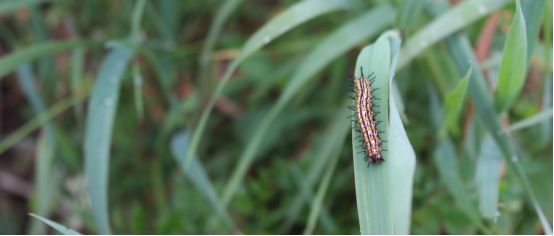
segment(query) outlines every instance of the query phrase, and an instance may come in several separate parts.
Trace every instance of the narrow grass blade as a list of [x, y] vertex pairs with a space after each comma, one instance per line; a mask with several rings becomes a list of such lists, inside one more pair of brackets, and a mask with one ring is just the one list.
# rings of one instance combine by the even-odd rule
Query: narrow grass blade
[[[495, 112], [492, 97], [487, 90], [484, 77], [480, 71], [471, 69], [475, 72], [471, 75], [468, 95], [474, 102], [477, 113], [486, 128], [492, 135], [503, 153], [503, 156], [511, 168], [515, 171], [516, 175], [521, 181], [528, 196], [529, 200], [538, 216], [545, 232], [552, 233], [551, 227], [538, 203], [533, 190], [530, 185], [528, 178], [522, 166], [511, 142], [508, 136], [501, 134], [501, 127], [499, 117]], [[447, 39], [447, 46], [460, 71], [466, 71], [469, 67], [478, 68], [478, 64], [474, 56], [467, 37], [461, 35], [457, 35]]]
[[218, 10], [212, 23], [209, 29], [208, 35], [204, 44], [201, 55], [200, 60], [200, 78], [205, 81], [206, 75], [208, 69], [210, 58], [211, 60], [213, 50], [222, 28], [225, 22], [243, 1], [244, 0], [226, 0], [223, 4]]
[[436, 43], [455, 32], [469, 25], [484, 16], [499, 9], [509, 2], [508, 0], [467, 0], [460, 3], [445, 13], [441, 15], [426, 26], [409, 39], [407, 41], [401, 51], [397, 69], [401, 68], [426, 49]]
[[479, 209], [483, 217], [496, 220], [497, 214], [500, 177], [500, 171], [502, 163], [502, 153], [491, 136], [487, 135], [483, 140], [481, 146], [481, 150], [478, 157], [476, 171], [476, 183], [479, 196]]
[[374, 87], [379, 89], [372, 95], [380, 99], [373, 102], [378, 106], [375, 110], [377, 114], [376, 120], [382, 122], [378, 127], [379, 131], [384, 133], [379, 137], [386, 142], [383, 146], [382, 154], [385, 162], [377, 164], [371, 164], [364, 160], [366, 150], [359, 145], [359, 141], [355, 139], [361, 135], [355, 128], [352, 135], [355, 183], [359, 221], [362, 234], [408, 234], [411, 208], [412, 187], [415, 168], [415, 155], [406, 134], [393, 96], [389, 96], [401, 39], [396, 31], [391, 31], [382, 35], [375, 43], [364, 48], [359, 55], [356, 63], [355, 74], [357, 78], [361, 78], [361, 67], [367, 74], [372, 72], [375, 77]]
[[209, 116], [217, 98], [223, 91], [223, 89], [235, 70], [241, 62], [265, 45], [286, 32], [320, 15], [327, 13], [352, 7], [359, 1], [355, 0], [304, 0], [294, 5], [275, 17], [250, 37], [243, 47], [240, 55], [230, 66], [226, 71], [221, 81], [216, 88], [204, 110], [198, 123], [195, 128], [187, 155], [186, 160], [190, 161], [196, 154], [198, 146], [208, 120]]
[[[54, 138], [52, 127], [49, 121], [40, 115], [46, 111], [45, 102], [34, 84], [34, 78], [31, 66], [26, 63], [17, 67], [17, 78], [25, 96], [29, 101], [33, 110], [38, 116], [43, 118], [42, 122], [44, 126], [42, 134], [39, 139], [39, 142], [36, 154], [35, 181], [35, 186], [32, 200], [31, 209], [41, 215], [49, 215], [52, 206], [56, 189], [56, 179], [55, 172], [52, 165], [52, 159], [56, 148]], [[29, 233], [36, 234], [45, 233], [45, 226], [34, 220], [31, 224]]]
[[419, 15], [422, 13], [423, 7], [429, 1], [425, 0], [421, 0], [417, 1], [401, 1], [399, 4], [397, 17], [396, 22], [397, 27], [401, 29], [405, 33], [410, 32], [412, 27], [416, 21]]
[[[340, 127], [334, 124], [332, 129], [331, 129], [325, 134], [326, 138], [323, 142], [323, 144], [317, 153], [317, 161], [311, 165], [309, 170], [305, 177], [301, 179], [300, 190], [294, 199], [285, 218], [286, 218], [282, 228], [286, 230], [290, 229], [295, 222], [304, 205], [306, 199], [310, 199], [309, 202], [312, 202], [309, 197], [316, 183], [320, 182], [320, 177], [326, 165], [333, 156], [332, 153], [337, 143], [337, 137], [341, 137], [341, 132]], [[340, 117], [341, 122], [345, 123], [344, 121], [350, 114], [345, 114]], [[342, 107], [348, 107], [351, 102], [350, 101]]]
[[462, 109], [465, 99], [467, 87], [471, 72], [471, 69], [469, 69], [465, 76], [459, 81], [455, 89], [448, 94], [445, 99], [444, 108], [445, 113], [446, 113], [444, 122], [440, 132], [442, 135], [446, 135], [446, 128], [456, 136], [459, 134], [458, 122], [459, 118], [459, 114], [461, 113]]
[[104, 234], [110, 234], [107, 192], [108, 188], [109, 156], [113, 125], [123, 73], [133, 55], [133, 51], [129, 48], [116, 44], [104, 61], [97, 76], [91, 95], [88, 107], [86, 122], [86, 128], [84, 142], [85, 166], [85, 172], [87, 179], [87, 186], [90, 197], [94, 219], [98, 228], [99, 233]]
[[[52, 167], [54, 151], [55, 151], [54, 136], [46, 132], [43, 132], [39, 140], [37, 151], [37, 160], [35, 169], [35, 193], [32, 200], [32, 208], [35, 213], [42, 215], [49, 215], [53, 205], [56, 192], [58, 188], [58, 180], [59, 176], [56, 175], [56, 170]], [[46, 233], [44, 225], [33, 222], [31, 223], [30, 232], [32, 234], [37, 234]]]
[[[392, 23], [394, 19], [394, 13], [393, 9], [387, 6], [375, 10], [365, 14], [347, 23], [322, 41], [304, 59], [295, 72], [287, 86], [274, 107], [272, 107], [268, 114], [261, 122], [245, 150], [241, 155], [238, 166], [234, 170], [231, 178], [224, 192], [223, 199], [225, 205], [229, 203], [237, 191], [238, 187], [258, 150], [261, 141], [266, 134], [271, 123], [298, 92], [317, 72], [323, 69], [326, 65], [349, 49], [363, 40], [378, 32], [379, 30]], [[363, 27], [365, 30], [358, 30]]]
[[41, 56], [69, 49], [76, 47], [82, 43], [77, 40], [71, 40], [69, 41], [55, 41], [38, 44], [18, 50], [0, 59], [0, 80], [18, 66], [24, 63], [28, 62]]
[[182, 170], [192, 182], [205, 196], [217, 213], [230, 228], [234, 227], [231, 218], [222, 204], [210, 180], [209, 179], [201, 162], [195, 158], [188, 165], [185, 161], [185, 156], [188, 145], [188, 140], [189, 136], [186, 131], [182, 131], [174, 136], [171, 142], [171, 148], [173, 156], [180, 166]]
[[86, 97], [87, 93], [81, 93], [63, 100], [54, 105], [47, 110], [39, 114], [20, 128], [13, 132], [9, 135], [0, 141], [0, 154], [1, 154], [8, 150], [12, 146], [23, 139], [26, 136], [58, 115], [77, 103], [82, 102]]
[[136, 2], [133, 12], [131, 24], [131, 38], [136, 42], [140, 40], [140, 33], [141, 29], [140, 25], [143, 15], [146, 2], [145, 0], [140, 0]]
[[539, 31], [541, 24], [545, 6], [547, 1], [521, 1], [521, 8], [525, 21], [526, 26], [527, 56], [527, 63], [529, 64], [539, 35]]
[[51, 1], [49, 0], [5, 0], [1, 2], [0, 3], [0, 16], [4, 15], [19, 9], [19, 8], [24, 7], [28, 7], [39, 4], [44, 2]]
[[463, 211], [467, 217], [471, 219], [471, 223], [479, 227], [486, 232], [488, 232], [480, 220], [477, 215], [476, 208], [473, 206], [468, 193], [465, 188], [462, 178], [459, 172], [459, 165], [453, 143], [450, 139], [447, 138], [440, 140], [433, 154], [433, 160], [443, 183], [454, 199], [456, 203]]
[[144, 116], [143, 93], [142, 95], [143, 78], [141, 73], [139, 64], [134, 64], [133, 67], [133, 82], [135, 107], [138, 117], [142, 120]]
[[[343, 148], [344, 142], [350, 127], [350, 123], [344, 121], [344, 118], [348, 116], [350, 110], [346, 109], [347, 105], [344, 107], [342, 112], [337, 113], [330, 137], [335, 141], [330, 144], [329, 150], [330, 152], [326, 153], [326, 159], [330, 159], [326, 170], [320, 185], [314, 199], [312, 201], [311, 209], [309, 214], [308, 221], [303, 234], [312, 234], [315, 228], [317, 220], [322, 210], [323, 201], [335, 169], [340, 156], [341, 151]], [[347, 104], [351, 103], [349, 100]]]
[[[79, 93], [79, 89], [83, 86], [84, 81], [83, 74], [84, 70], [83, 69], [85, 53], [84, 48], [76, 48], [73, 52], [71, 60], [71, 74], [70, 81], [72, 94], [76, 95]], [[76, 104], [75, 109], [76, 114], [80, 121], [82, 121], [83, 111], [82, 104]]]
[[65, 235], [80, 235], [79, 233], [73, 230], [66, 227], [55, 222], [40, 216], [32, 213], [29, 213], [29, 215], [41, 221], [54, 229], [60, 233], [64, 234]]
[[553, 112], [552, 108], [548, 108], [548, 109], [542, 111], [534, 115], [533, 116], [517, 122], [511, 125], [508, 129], [504, 130], [502, 131], [506, 133], [507, 133], [522, 129], [536, 125], [540, 124], [546, 120], [546, 121], [550, 120], [553, 116]]
[[498, 112], [503, 113], [507, 111], [511, 105], [516, 99], [523, 87], [526, 77], [527, 59], [527, 37], [525, 21], [521, 8], [520, 0], [516, 0], [516, 14], [513, 21], [504, 46], [502, 59], [501, 62], [495, 97], [495, 105]]

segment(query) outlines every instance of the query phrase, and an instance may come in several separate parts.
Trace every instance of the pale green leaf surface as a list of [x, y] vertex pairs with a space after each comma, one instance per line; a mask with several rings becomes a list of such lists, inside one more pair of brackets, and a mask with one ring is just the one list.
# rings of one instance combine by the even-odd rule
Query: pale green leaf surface
[[76, 40], [70, 40], [68, 41], [55, 41], [42, 43], [20, 49], [18, 49], [12, 53], [0, 59], [0, 81], [6, 74], [10, 73], [13, 69], [22, 64], [28, 62], [41, 56], [69, 49], [77, 46], [81, 44], [81, 42]]
[[518, 96], [524, 84], [526, 76], [527, 58], [527, 37], [525, 21], [521, 8], [519, 0], [516, 0], [516, 12], [504, 46], [495, 96], [495, 105], [498, 112], [503, 113], [507, 111]]
[[113, 48], [102, 64], [98, 73], [89, 101], [86, 122], [84, 142], [85, 172], [87, 179], [87, 187], [91, 202], [93, 215], [100, 234], [110, 234], [107, 193], [108, 187], [109, 154], [116, 108], [117, 106], [123, 73], [133, 55], [132, 49], [118, 45]]
[[80, 235], [79, 233], [73, 230], [66, 227], [55, 222], [40, 216], [32, 213], [29, 213], [31, 216], [39, 220], [48, 225], [57, 231], [65, 235]]
[[458, 83], [455, 89], [446, 95], [444, 106], [444, 110], [446, 114], [444, 123], [441, 129], [441, 134], [446, 134], [445, 131], [446, 127], [451, 132], [456, 135], [459, 133], [458, 120], [465, 100], [467, 87], [471, 72], [471, 67], [466, 74]]
[[523, 15], [525, 19], [526, 29], [526, 35], [528, 47], [527, 48], [527, 62], [529, 65], [531, 58], [532, 54], [535, 48], [539, 34], [539, 30], [541, 25], [545, 6], [547, 1], [531, 1], [525, 0], [521, 2], [521, 7]]
[[361, 134], [353, 128], [353, 152], [356, 194], [361, 234], [409, 234], [409, 221], [410, 221], [413, 178], [415, 167], [415, 154], [404, 130], [393, 96], [389, 96], [400, 43], [400, 39], [397, 31], [391, 31], [382, 35], [375, 43], [364, 48], [359, 55], [356, 63], [355, 74], [357, 78], [361, 77], [360, 69], [363, 68], [365, 75], [372, 73], [375, 77], [374, 87], [379, 88], [372, 93], [380, 100], [375, 100], [377, 115], [376, 120], [382, 122], [377, 128], [382, 132], [381, 139], [387, 141], [382, 147], [389, 151], [381, 151], [385, 162], [377, 164], [371, 164], [364, 160], [365, 154], [364, 150], [356, 139]]
[[540, 124], [545, 121], [551, 120], [553, 116], [553, 112], [552, 108], [547, 108], [547, 109], [540, 112], [530, 117], [512, 124], [508, 129], [504, 130], [504, 132], [508, 133], [514, 131]]
[[500, 171], [502, 163], [502, 153], [491, 136], [487, 135], [483, 140], [481, 146], [481, 150], [478, 157], [476, 169], [476, 183], [479, 196], [479, 209], [482, 216], [489, 219], [496, 219], [497, 214], [500, 178]]

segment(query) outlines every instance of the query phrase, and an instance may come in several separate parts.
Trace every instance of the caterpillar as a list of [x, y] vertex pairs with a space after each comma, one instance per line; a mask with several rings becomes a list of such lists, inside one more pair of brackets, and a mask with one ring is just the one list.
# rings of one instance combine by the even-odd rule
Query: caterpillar
[[379, 88], [374, 88], [373, 84], [375, 80], [375, 76], [372, 72], [368, 77], [364, 76], [362, 67], [360, 68], [361, 76], [360, 78], [353, 78], [354, 92], [353, 99], [355, 104], [356, 105], [350, 108], [355, 112], [353, 122], [361, 135], [358, 139], [365, 155], [364, 160], [368, 162], [368, 167], [370, 163], [378, 163], [384, 161], [382, 154], [381, 144], [383, 143], [379, 135], [381, 133], [377, 127], [380, 123], [376, 118], [377, 112], [374, 110], [379, 106], [373, 103], [377, 99], [373, 93]]

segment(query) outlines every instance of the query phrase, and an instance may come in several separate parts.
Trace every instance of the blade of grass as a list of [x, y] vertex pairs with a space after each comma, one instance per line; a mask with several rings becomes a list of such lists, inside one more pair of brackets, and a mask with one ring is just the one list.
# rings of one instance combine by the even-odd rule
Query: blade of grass
[[523, 87], [526, 78], [527, 56], [527, 37], [525, 21], [521, 8], [521, 4], [519, 0], [516, 0], [516, 7], [515, 16], [507, 36], [503, 51], [503, 54], [500, 66], [495, 96], [495, 104], [497, 111], [502, 114], [507, 111], [512, 104], [516, 99]]
[[521, 4], [521, 9], [525, 20], [526, 28], [527, 53], [527, 63], [529, 64], [539, 35], [539, 31], [542, 21], [543, 13], [543, 9], [547, 1], [522, 1]]
[[100, 234], [110, 234], [107, 193], [108, 187], [109, 153], [112, 135], [112, 131], [121, 83], [123, 73], [133, 55], [132, 49], [116, 44], [104, 61], [97, 76], [91, 95], [86, 118], [84, 146], [85, 162], [85, 173], [87, 180], [88, 193], [90, 197], [93, 214], [93, 216]]
[[465, 99], [467, 87], [471, 72], [471, 69], [469, 69], [465, 76], [459, 81], [455, 89], [448, 94], [446, 96], [443, 109], [446, 113], [444, 122], [439, 132], [442, 136], [446, 136], [446, 128], [456, 136], [459, 134], [458, 122], [459, 118]]
[[[248, 144], [245, 150], [240, 156], [239, 163], [233, 172], [231, 179], [228, 183], [223, 195], [223, 201], [226, 206], [236, 193], [238, 187], [257, 152], [262, 139], [266, 134], [271, 124], [293, 97], [317, 72], [325, 68], [326, 65], [349, 49], [393, 22], [394, 18], [394, 12], [391, 7], [385, 6], [367, 13], [345, 24], [326, 38], [319, 44], [305, 57], [283, 92], [276, 104], [263, 119]], [[363, 27], [365, 30], [358, 30]]]
[[235, 228], [231, 218], [222, 204], [212, 184], [205, 171], [205, 169], [200, 161], [195, 158], [188, 165], [185, 161], [185, 152], [188, 142], [189, 134], [185, 131], [181, 131], [172, 138], [171, 145], [173, 156], [180, 166], [182, 170], [199, 190], [205, 195], [207, 199], [220, 217], [230, 228]]
[[[84, 48], [76, 48], [73, 52], [71, 60], [71, 74], [70, 81], [72, 94], [77, 94], [82, 86], [84, 82], [83, 74], [84, 70], [83, 69], [85, 53], [84, 52]], [[82, 122], [83, 112], [82, 104], [75, 104], [75, 110], [77, 117]]]
[[50, 54], [69, 49], [76, 47], [82, 44], [82, 42], [78, 40], [70, 40], [68, 41], [55, 41], [38, 44], [18, 50], [0, 59], [0, 80], [13, 70], [18, 66], [22, 64], [30, 61], [44, 55]]
[[500, 134], [501, 128], [499, 117], [495, 113], [492, 97], [488, 92], [485, 84], [485, 80], [483, 74], [474, 68], [479, 68], [468, 40], [464, 35], [456, 35], [447, 39], [447, 43], [448, 49], [456, 63], [460, 71], [467, 70], [470, 66], [474, 72], [471, 76], [469, 84], [469, 96], [474, 102], [477, 114], [483, 122], [486, 129], [491, 133], [504, 155], [503, 156], [510, 167], [515, 171], [518, 178], [522, 183], [529, 199], [543, 226], [546, 233], [552, 232], [551, 228], [544, 214], [537, 201], [526, 174], [519, 161], [513, 146], [508, 136]]
[[146, 2], [145, 0], [139, 0], [133, 10], [133, 12], [131, 24], [131, 38], [136, 42], [140, 41], [141, 35], [140, 37], [141, 28], [140, 24], [142, 19]]
[[79, 233], [75, 231], [57, 223], [45, 218], [35, 214], [31, 213], [29, 213], [29, 215], [41, 221], [54, 229], [60, 233], [64, 234], [65, 235], [80, 235]]
[[[311, 165], [307, 175], [302, 178], [300, 182], [299, 193], [295, 197], [286, 216], [282, 227], [286, 233], [293, 225], [296, 221], [306, 201], [311, 202], [313, 198], [309, 197], [316, 183], [320, 182], [320, 176], [329, 160], [332, 156], [331, 153], [334, 149], [334, 145], [337, 143], [336, 141], [340, 134], [337, 126], [335, 125], [333, 129], [331, 129], [325, 134], [326, 138], [316, 155], [317, 161]], [[345, 114], [342, 118], [342, 123], [349, 114]], [[348, 107], [347, 103], [344, 107]]]
[[425, 0], [420, 0], [418, 1], [401, 1], [399, 5], [398, 10], [399, 14], [397, 14], [396, 24], [398, 28], [402, 29], [402, 32], [406, 33], [410, 32], [412, 27], [416, 21], [417, 17], [422, 13], [423, 7], [428, 2]]
[[218, 10], [212, 23], [209, 29], [208, 35], [204, 44], [200, 58], [200, 79], [205, 80], [207, 75], [206, 74], [209, 66], [209, 62], [212, 56], [213, 50], [215, 46], [220, 33], [223, 26], [226, 21], [242, 2], [242, 0], [227, 0]]
[[73, 95], [59, 102], [43, 112], [34, 117], [34, 118], [0, 141], [0, 154], [1, 154], [8, 150], [12, 146], [23, 139], [26, 136], [47, 122], [71, 107], [76, 104], [81, 102], [85, 99], [88, 94], [88, 90], [86, 92]]
[[[55, 175], [56, 171], [52, 165], [52, 162], [55, 149], [53, 135], [51, 135], [47, 132], [43, 132], [39, 138], [37, 152], [37, 158], [35, 170], [35, 193], [32, 200], [32, 211], [42, 215], [48, 215], [53, 205], [53, 201], [57, 190], [57, 176]], [[37, 234], [46, 233], [44, 225], [36, 221], [31, 222], [30, 233], [33, 234]]]
[[350, 123], [344, 121], [345, 117], [351, 112], [346, 108], [350, 102], [349, 100], [342, 110], [344, 110], [336, 115], [332, 130], [329, 134], [327, 140], [332, 142], [328, 144], [330, 145], [323, 148], [329, 151], [321, 154], [324, 155], [318, 157], [329, 159], [327, 169], [316, 194], [312, 202], [311, 208], [308, 219], [308, 222], [304, 230], [303, 234], [312, 234], [322, 209], [323, 201], [335, 169], [340, 156], [341, 151], [343, 148], [344, 142], [350, 127]]
[[510, 1], [504, 0], [468, 0], [462, 2], [438, 17], [419, 31], [406, 42], [401, 51], [397, 70], [403, 67], [415, 57], [429, 47], [455, 32], [469, 25], [484, 16], [499, 9]]
[[22, 7], [28, 7], [39, 4], [44, 2], [51, 1], [49, 0], [5, 0], [1, 2], [0, 3], [0, 16], [2, 16], [10, 13]]
[[452, 142], [449, 138], [445, 138], [440, 140], [438, 145], [434, 152], [433, 159], [441, 177], [443, 183], [454, 199], [456, 203], [463, 211], [472, 222], [471, 223], [480, 228], [484, 233], [489, 233], [477, 215], [476, 208], [473, 206], [469, 197], [469, 193], [465, 190], [465, 186], [459, 171], [460, 164], [458, 162], [456, 153]]
[[375, 43], [364, 48], [360, 53], [356, 63], [355, 74], [357, 78], [361, 77], [360, 68], [364, 68], [366, 74], [373, 73], [375, 77], [374, 87], [379, 89], [372, 92], [379, 100], [374, 101], [377, 106], [376, 111], [376, 120], [382, 122], [378, 127], [379, 131], [384, 133], [379, 137], [386, 142], [383, 146], [382, 154], [385, 162], [377, 164], [371, 164], [364, 160], [366, 151], [359, 145], [357, 138], [361, 134], [353, 127], [352, 139], [355, 181], [357, 205], [361, 234], [408, 234], [411, 208], [412, 187], [415, 168], [415, 155], [404, 129], [394, 98], [391, 94], [391, 86], [400, 45], [400, 38], [398, 32], [390, 31], [383, 34]]
[[548, 109], [542, 111], [534, 115], [533, 116], [517, 122], [513, 124], [507, 129], [506, 129], [501, 132], [508, 133], [536, 125], [540, 124], [546, 120], [550, 120], [553, 116], [553, 112], [552, 108], [548, 108]]
[[217, 98], [223, 91], [223, 89], [237, 67], [243, 61], [258, 50], [286, 32], [320, 15], [327, 13], [352, 7], [359, 2], [354, 0], [349, 1], [339, 0], [304, 0], [294, 5], [275, 17], [250, 37], [243, 47], [239, 56], [227, 69], [221, 81], [217, 86], [204, 110], [194, 131], [186, 159], [188, 163], [196, 154], [198, 146], [208, 120], [209, 116]]
[[140, 120], [142, 120], [144, 116], [143, 94], [142, 93], [143, 78], [141, 73], [139, 64], [138, 63], [133, 65], [133, 81], [135, 108], [138, 116]]
[[[543, 90], [542, 111], [552, 107], [552, 87], [552, 36], [552, 1], [546, 1], [546, 7], [544, 7], [543, 28], [542, 27], [543, 35], [543, 48], [545, 48], [544, 59], [545, 65], [547, 65], [543, 71], [544, 82], [543, 83]], [[541, 143], [548, 144], [552, 142], [552, 121], [545, 121], [542, 126], [541, 131], [541, 135], [540, 139]]]
[[[56, 191], [55, 182], [55, 177], [52, 173], [57, 173], [52, 165], [52, 160], [56, 147], [52, 127], [49, 121], [43, 120], [44, 125], [43, 132], [39, 139], [39, 145], [37, 149], [35, 173], [35, 184], [34, 193], [32, 197], [32, 210], [41, 215], [49, 215], [54, 199], [53, 195]], [[34, 83], [34, 78], [31, 66], [26, 63], [17, 67], [16, 71], [19, 84], [22, 89], [25, 96], [29, 101], [34, 112], [38, 115], [42, 114], [45, 110], [45, 103], [40, 93], [37, 89]], [[44, 233], [44, 225], [37, 222], [33, 221], [30, 228], [30, 232], [35, 234]]]
[[479, 208], [482, 216], [486, 218], [493, 219], [496, 221], [498, 204], [500, 177], [500, 173], [502, 162], [502, 153], [499, 149], [494, 140], [490, 135], [486, 135], [481, 144], [481, 150], [478, 157], [476, 171], [476, 182], [479, 195]]

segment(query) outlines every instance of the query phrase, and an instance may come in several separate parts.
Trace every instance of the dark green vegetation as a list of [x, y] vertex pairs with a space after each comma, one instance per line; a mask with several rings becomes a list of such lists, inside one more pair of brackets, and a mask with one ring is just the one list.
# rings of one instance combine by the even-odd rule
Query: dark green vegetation
[[[0, 0], [0, 233], [34, 233], [55, 232], [46, 223], [62, 233], [149, 233], [168, 234], [207, 233], [288, 233], [358, 234], [364, 226], [358, 219], [350, 131], [348, 77], [354, 74], [357, 55], [363, 47], [374, 42], [385, 31], [398, 28], [402, 34], [392, 88], [399, 114], [417, 159], [412, 192], [398, 197], [412, 200], [412, 208], [393, 209], [412, 219], [409, 232], [416, 234], [465, 233], [533, 234], [551, 232], [552, 200], [552, 1], [467, 0], [463, 1], [360, 1], [351, 0], [259, 1], [226, 0], [182, 1], [178, 0], [146, 1], [136, 0], [92, 1]], [[368, 221], [381, 217], [369, 214]], [[378, 180], [370, 188], [384, 184]]]

